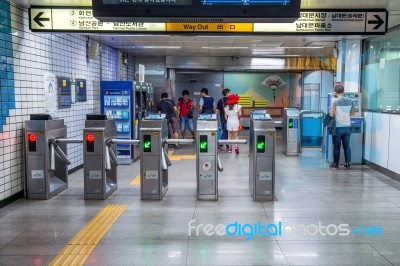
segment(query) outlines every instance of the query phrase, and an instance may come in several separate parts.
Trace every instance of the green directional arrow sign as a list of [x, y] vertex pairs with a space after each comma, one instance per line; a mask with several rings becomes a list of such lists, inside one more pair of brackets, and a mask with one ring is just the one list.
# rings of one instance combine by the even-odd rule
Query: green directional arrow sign
[[265, 151], [265, 145], [266, 147], [265, 140], [265, 136], [263, 135], [258, 135], [257, 137], [257, 141], [256, 145], [257, 153], [264, 153]]
[[265, 143], [260, 142], [262, 143], [257, 143], [257, 149], [264, 149], [265, 147]]
[[200, 152], [208, 152], [208, 142], [207, 135], [200, 135], [200, 143], [199, 141], [200, 148]]
[[143, 151], [146, 152], [151, 152], [151, 135], [144, 135], [143, 140]]

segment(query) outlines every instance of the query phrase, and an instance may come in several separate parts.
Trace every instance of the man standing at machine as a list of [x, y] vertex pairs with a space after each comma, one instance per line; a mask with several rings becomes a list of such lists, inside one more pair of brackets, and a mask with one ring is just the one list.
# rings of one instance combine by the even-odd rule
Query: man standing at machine
[[345, 162], [344, 168], [348, 169], [350, 168], [351, 156], [350, 143], [351, 127], [351, 123], [350, 116], [353, 116], [355, 114], [355, 110], [353, 102], [351, 99], [344, 97], [344, 88], [341, 84], [334, 87], [334, 92], [337, 97], [332, 100], [332, 105], [330, 110], [329, 115], [335, 119], [335, 127], [332, 132], [333, 149], [333, 154], [334, 160], [331, 164], [330, 167], [335, 169], [339, 169], [340, 153], [341, 142], [342, 143], [344, 152]]

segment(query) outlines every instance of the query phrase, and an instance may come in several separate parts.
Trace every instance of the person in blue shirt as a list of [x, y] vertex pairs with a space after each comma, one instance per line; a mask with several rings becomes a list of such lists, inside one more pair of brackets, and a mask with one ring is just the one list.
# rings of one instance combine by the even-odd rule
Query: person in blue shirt
[[351, 123], [350, 116], [354, 116], [355, 112], [353, 101], [349, 98], [344, 97], [344, 88], [341, 84], [334, 87], [334, 92], [337, 97], [333, 99], [329, 115], [335, 118], [335, 127], [332, 132], [333, 150], [333, 154], [334, 160], [329, 167], [336, 169], [340, 168], [339, 167], [340, 155], [340, 151], [341, 143], [343, 146], [345, 160], [344, 168], [348, 169], [350, 168], [351, 156], [351, 150], [349, 145], [350, 141], [351, 129]]

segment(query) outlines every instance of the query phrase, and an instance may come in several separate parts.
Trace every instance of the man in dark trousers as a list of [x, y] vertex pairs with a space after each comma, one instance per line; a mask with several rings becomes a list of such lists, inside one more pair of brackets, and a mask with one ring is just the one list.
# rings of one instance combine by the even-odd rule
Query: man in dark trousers
[[[164, 93], [161, 94], [161, 100], [157, 105], [157, 110], [161, 113], [166, 115], [167, 123], [168, 128], [170, 123], [171, 125], [174, 139], [178, 139], [178, 133], [179, 121], [176, 114], [177, 110], [177, 108], [174, 102], [170, 99], [168, 99], [168, 94], [164, 92]], [[175, 148], [177, 149], [181, 148], [177, 145], [175, 145]]]
[[[224, 109], [226, 105], [226, 101], [228, 97], [231, 93], [230, 89], [226, 88], [222, 91], [223, 96], [224, 97], [220, 99], [217, 104], [217, 109], [219, 113], [221, 126], [221, 134], [220, 138], [221, 140], [225, 140], [228, 139], [227, 122], [226, 118], [225, 117], [225, 111]], [[223, 145], [219, 145], [218, 147], [219, 151], [225, 151]], [[229, 146], [230, 145], [226, 145], [228, 149]]]

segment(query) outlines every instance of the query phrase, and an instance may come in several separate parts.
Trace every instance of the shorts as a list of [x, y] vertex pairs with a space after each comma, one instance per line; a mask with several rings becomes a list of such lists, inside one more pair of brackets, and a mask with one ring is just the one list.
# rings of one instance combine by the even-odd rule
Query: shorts
[[171, 122], [172, 129], [174, 134], [175, 133], [178, 132], [179, 124], [178, 118], [174, 117], [170, 118], [168, 118], [167, 120], [167, 124], [168, 126]]
[[187, 130], [186, 129], [186, 125], [192, 133], [194, 131], [194, 127], [193, 120], [185, 116], [181, 116], [180, 118], [181, 120], [181, 124], [180, 124], [182, 132], [183, 131]]
[[227, 125], [227, 131], [229, 132], [234, 131], [238, 131], [239, 129], [239, 120], [229, 120], [228, 118]]

